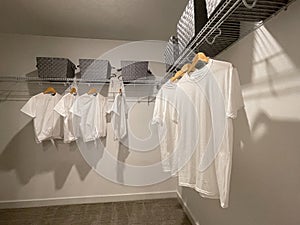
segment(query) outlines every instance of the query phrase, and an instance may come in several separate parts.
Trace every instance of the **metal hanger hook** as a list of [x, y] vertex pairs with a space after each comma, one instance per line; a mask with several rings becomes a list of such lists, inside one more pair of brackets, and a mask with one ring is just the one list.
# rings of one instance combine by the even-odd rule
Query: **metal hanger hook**
[[257, 0], [254, 0], [251, 6], [248, 2], [247, 4], [247, 0], [242, 0], [243, 3], [246, 8], [251, 9], [255, 7], [256, 6]]
[[213, 41], [209, 41], [208, 38], [205, 38], [206, 42], [211, 45], [215, 42], [216, 38], [220, 36], [222, 34], [222, 30], [219, 28], [215, 29], [219, 31], [219, 33], [211, 40]]

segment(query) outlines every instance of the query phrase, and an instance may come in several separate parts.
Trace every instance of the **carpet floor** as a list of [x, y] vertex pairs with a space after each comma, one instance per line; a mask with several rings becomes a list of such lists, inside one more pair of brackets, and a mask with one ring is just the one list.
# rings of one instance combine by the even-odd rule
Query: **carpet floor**
[[0, 225], [191, 225], [181, 206], [176, 198], [171, 199], [148, 200], [138, 201], [119, 202], [109, 203], [89, 204], [73, 205], [53, 206], [17, 209], [0, 209]]

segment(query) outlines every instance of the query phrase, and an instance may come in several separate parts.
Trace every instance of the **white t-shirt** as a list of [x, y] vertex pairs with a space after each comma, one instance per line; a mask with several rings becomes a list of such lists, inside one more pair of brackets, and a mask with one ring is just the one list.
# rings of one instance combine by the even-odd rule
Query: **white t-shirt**
[[171, 117], [173, 109], [175, 103], [176, 83], [169, 81], [163, 85], [157, 94], [156, 97], [153, 115], [152, 123], [158, 125], [159, 136], [160, 144], [161, 157], [163, 169], [166, 173], [170, 171], [173, 175], [176, 174], [176, 168], [172, 167], [173, 158], [176, 155], [173, 155], [176, 142], [177, 138], [178, 128], [177, 124], [173, 122]]
[[112, 106], [108, 113], [111, 113], [111, 121], [114, 133], [114, 139], [116, 140], [120, 140], [124, 138], [127, 134], [127, 119], [128, 107], [125, 94], [117, 94], [115, 98]]
[[82, 137], [84, 142], [94, 141], [98, 138], [106, 136], [106, 130], [107, 126], [106, 122], [107, 100], [105, 97], [99, 94], [95, 95], [90, 95], [86, 93], [77, 98], [74, 103], [70, 110], [73, 114], [81, 118], [79, 125]]
[[114, 93], [119, 93], [119, 91], [121, 88], [123, 92], [124, 90], [124, 85], [123, 80], [120, 79], [116, 77], [113, 77], [111, 78], [110, 79], [109, 92]]
[[75, 95], [70, 93], [66, 93], [56, 105], [54, 109], [57, 112], [62, 116], [64, 117], [64, 141], [65, 143], [69, 143], [76, 140], [76, 137], [75, 132], [73, 128], [73, 115], [70, 111], [71, 108], [78, 95], [77, 94]]
[[179, 185], [191, 187], [200, 193], [202, 197], [213, 198], [220, 198], [221, 207], [225, 208], [228, 207], [230, 181], [232, 158], [233, 136], [233, 129], [232, 120], [237, 116], [237, 112], [243, 105], [243, 101], [240, 84], [237, 71], [230, 63], [210, 59], [207, 65], [189, 75], [185, 74], [183, 78], [177, 83], [176, 96], [176, 107], [177, 111], [174, 110], [172, 116], [174, 121], [180, 124], [182, 130], [176, 148], [181, 151], [180, 159], [188, 160], [179, 173]]
[[22, 107], [21, 111], [26, 114], [33, 118], [36, 142], [40, 143], [45, 140], [54, 139], [62, 139], [61, 118], [59, 114], [54, 110], [55, 105], [58, 103], [61, 98], [61, 95], [57, 93], [55, 95], [49, 94], [39, 93], [29, 99], [27, 103]]

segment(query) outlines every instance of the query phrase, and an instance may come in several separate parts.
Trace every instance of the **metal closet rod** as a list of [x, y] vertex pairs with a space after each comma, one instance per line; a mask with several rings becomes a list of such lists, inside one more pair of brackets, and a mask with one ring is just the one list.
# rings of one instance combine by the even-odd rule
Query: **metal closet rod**
[[[37, 83], [41, 83], [62, 84], [74, 83], [91, 84], [108, 84], [111, 82], [108, 80], [92, 80], [73, 78], [44, 78], [34, 77], [14, 76], [0, 76], [0, 82], [20, 82]], [[123, 81], [124, 84], [129, 85], [145, 85], [149, 84], [150, 85], [154, 85], [159, 84], [159, 82], [155, 80], [134, 80], [132, 81]]]

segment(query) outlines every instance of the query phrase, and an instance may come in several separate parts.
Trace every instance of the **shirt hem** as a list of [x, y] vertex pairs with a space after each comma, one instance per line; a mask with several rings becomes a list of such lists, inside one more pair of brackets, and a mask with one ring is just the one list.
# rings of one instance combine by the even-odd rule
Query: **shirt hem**
[[196, 186], [197, 185], [192, 184], [179, 182], [180, 187], [181, 186], [183, 186], [187, 187], [192, 188], [198, 192], [199, 192], [202, 197], [213, 199], [219, 199], [219, 195], [217, 194], [212, 193], [201, 189]]

